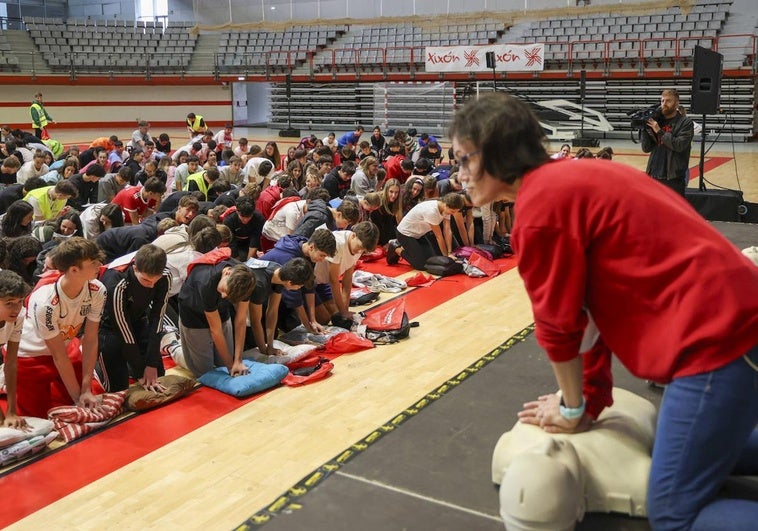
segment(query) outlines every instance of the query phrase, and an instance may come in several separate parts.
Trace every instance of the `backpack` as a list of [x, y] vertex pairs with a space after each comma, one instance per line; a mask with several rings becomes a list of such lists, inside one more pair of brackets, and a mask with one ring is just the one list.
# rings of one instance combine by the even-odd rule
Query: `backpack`
[[281, 199], [275, 203], [267, 219], [268, 220], [273, 220], [273, 219], [279, 211], [283, 207], [290, 203], [302, 200], [302, 198], [298, 196], [290, 196]]
[[[31, 295], [38, 289], [43, 286], [55, 283], [63, 274], [59, 270], [55, 269], [51, 269], [43, 273], [39, 278], [37, 282], [29, 293], [25, 298], [23, 306], [28, 310], [29, 302]], [[27, 319], [29, 316], [27, 312]]]
[[231, 258], [231, 249], [228, 247], [223, 247], [221, 248], [217, 248], [204, 254], [188, 264], [187, 271], [187, 277], [195, 265], [214, 265]]
[[409, 337], [410, 328], [419, 326], [419, 322], [410, 322], [407, 314], [405, 311], [405, 298], [399, 297], [366, 312], [363, 320], [360, 325], [365, 328], [365, 337], [375, 343], [382, 344], [390, 344]]
[[459, 258], [470, 258], [474, 254], [479, 254], [483, 255], [486, 259], [493, 260], [493, 255], [489, 251], [482, 249], [478, 246], [474, 247], [470, 246], [465, 246], [455, 249], [454, 252], [455, 256]]
[[236, 204], [235, 206], [229, 207], [219, 216], [219, 220], [222, 222], [229, 216], [232, 214], [237, 211], [237, 209]]
[[[482, 255], [475, 253], [469, 258], [468, 263], [469, 266], [478, 269], [484, 276], [491, 277], [497, 276], [500, 272], [499, 266], [495, 263]], [[480, 275], [471, 275], [468, 270], [466, 273], [470, 276], [482, 276]]]
[[500, 236], [494, 235], [493, 240], [496, 245], [502, 249], [504, 255], [509, 255], [509, 256], [514, 254], [510, 241], [510, 235]]
[[376, 292], [373, 292], [367, 288], [363, 287], [353, 288], [350, 294], [350, 299], [349, 306], [358, 306], [368, 304], [378, 299], [380, 293]]
[[490, 255], [488, 258], [493, 259], [497, 259], [503, 257], [504, 252], [503, 248], [497, 245], [485, 244], [477, 244], [475, 247], [480, 250], [484, 251]]
[[333, 363], [324, 357], [316, 356], [308, 356], [308, 357], [286, 364], [290, 370], [281, 383], [291, 387], [300, 386], [323, 379], [331, 373], [334, 367]]
[[432, 172], [431, 175], [435, 177], [438, 182], [445, 179], [449, 179], [449, 177], [452, 172], [453, 166], [448, 164], [444, 165], [442, 164], [435, 167]]
[[459, 262], [447, 256], [433, 256], [426, 260], [424, 268], [428, 273], [443, 277], [463, 273], [463, 265]]
[[[27, 295], [24, 300], [23, 306], [28, 310], [29, 302], [31, 295], [41, 287], [47, 285], [55, 283], [63, 276], [62, 272], [56, 269], [52, 269], [43, 273], [31, 290]], [[99, 267], [98, 279], [102, 277], [102, 275], [110, 266], [104, 265]], [[122, 272], [131, 265], [131, 261], [123, 266]], [[87, 286], [90, 291], [93, 289], [92, 285], [88, 282]], [[25, 316], [29, 317], [28, 312]]]

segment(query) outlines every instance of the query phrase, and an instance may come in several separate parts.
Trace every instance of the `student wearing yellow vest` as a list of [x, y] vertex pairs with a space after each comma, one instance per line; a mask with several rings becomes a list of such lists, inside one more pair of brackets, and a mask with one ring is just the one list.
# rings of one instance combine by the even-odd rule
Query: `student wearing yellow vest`
[[41, 92], [34, 94], [34, 98], [30, 107], [30, 114], [35, 136], [43, 140], [47, 140], [43, 136], [43, 129], [50, 123], [54, 123], [53, 119], [46, 110], [42, 101], [43, 97]]
[[208, 192], [211, 186], [219, 177], [219, 171], [215, 168], [210, 168], [193, 174], [188, 177], [184, 190], [189, 191], [200, 191], [203, 195], [206, 201], [208, 200]]
[[76, 198], [78, 195], [77, 187], [71, 182], [67, 180], [63, 180], [52, 186], [43, 187], [32, 190], [25, 195], [24, 200], [31, 204], [34, 210], [34, 221], [40, 221], [51, 220], [57, 217], [66, 205], [69, 198]]
[[186, 123], [190, 137], [193, 138], [198, 135], [205, 133], [208, 129], [208, 127], [204, 121], [203, 117], [194, 113], [189, 113], [186, 119]]

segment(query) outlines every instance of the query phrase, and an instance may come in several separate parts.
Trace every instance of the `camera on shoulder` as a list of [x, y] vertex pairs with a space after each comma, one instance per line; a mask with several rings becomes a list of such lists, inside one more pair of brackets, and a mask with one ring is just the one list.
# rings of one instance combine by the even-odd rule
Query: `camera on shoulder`
[[634, 129], [640, 129], [646, 127], [648, 121], [651, 117], [657, 120], [661, 117], [661, 107], [657, 105], [654, 105], [647, 108], [627, 113], [629, 114], [631, 127]]

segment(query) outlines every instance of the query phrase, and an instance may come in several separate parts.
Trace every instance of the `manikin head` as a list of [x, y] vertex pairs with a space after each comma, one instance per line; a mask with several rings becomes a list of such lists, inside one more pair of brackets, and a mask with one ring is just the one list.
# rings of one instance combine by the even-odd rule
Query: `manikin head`
[[501, 483], [500, 492], [501, 515], [509, 531], [572, 531], [577, 521], [584, 516], [584, 484], [581, 465], [577, 452], [567, 439], [551, 438], [514, 457], [507, 469]]

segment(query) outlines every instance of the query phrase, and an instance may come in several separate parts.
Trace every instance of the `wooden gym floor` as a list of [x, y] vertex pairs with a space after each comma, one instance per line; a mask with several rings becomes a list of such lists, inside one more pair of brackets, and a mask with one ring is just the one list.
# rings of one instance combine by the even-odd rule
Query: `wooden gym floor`
[[[408, 313], [422, 325], [412, 330], [409, 340], [336, 359], [334, 374], [325, 381], [302, 388], [278, 388], [254, 400], [239, 401], [204, 388], [173, 405], [135, 417], [0, 478], [0, 493], [5, 501], [0, 508], [0, 525], [14, 529], [177, 528], [225, 529], [264, 522], [285, 507], [296, 511], [271, 518], [271, 529], [386, 529], [390, 528], [455, 529], [461, 513], [455, 506], [444, 510], [452, 515], [445, 525], [412, 518], [395, 494], [412, 495], [415, 486], [427, 485], [430, 498], [440, 493], [436, 485], [451, 483], [461, 492], [491, 492], [491, 498], [479, 504], [476, 529], [501, 528], [491, 510], [495, 496], [487, 469], [475, 476], [458, 467], [460, 453], [444, 446], [457, 438], [456, 426], [446, 425], [445, 416], [424, 402], [431, 395], [461, 396], [469, 413], [457, 444], [479, 433], [498, 435], [513, 425], [517, 404], [555, 386], [536, 346], [504, 352], [485, 368], [481, 359], [515, 336], [529, 345], [528, 328], [532, 322], [528, 298], [511, 260], [501, 260], [505, 273], [486, 281], [454, 277], [407, 293]], [[706, 158], [706, 178], [716, 185], [737, 189], [738, 178], [746, 200], [758, 202], [756, 144], [717, 144]], [[319, 485], [323, 467], [353, 447], [382, 437], [391, 450], [358, 456], [338, 477], [347, 486], [327, 481], [306, 496], [296, 499], [305, 478]], [[374, 488], [388, 479], [376, 471], [400, 469], [414, 481], [399, 490], [381, 489], [392, 495], [372, 497], [377, 491], [365, 490], [367, 477]], [[630, 142], [611, 141], [617, 160], [643, 169], [647, 158]], [[258, 144], [274, 138], [284, 152], [289, 141], [264, 130], [238, 130], [234, 136], [246, 136]], [[62, 131], [56, 136], [65, 143], [87, 143], [98, 132]], [[740, 225], [741, 243], [758, 245], [758, 226]], [[389, 267], [377, 264], [371, 270], [402, 277], [411, 270], [406, 266]], [[489, 461], [495, 438], [489, 447], [471, 446], [480, 465]], [[415, 432], [406, 452], [399, 451], [405, 433]], [[357, 502], [367, 496], [375, 501], [369, 508]], [[183, 130], [167, 131], [174, 139], [184, 138]], [[628, 381], [635, 391], [645, 392], [640, 382]], [[323, 515], [320, 519], [304, 520], [299, 514]], [[418, 417], [403, 421], [409, 410], [418, 411]], [[473, 374], [465, 389], [457, 384]], [[128, 138], [130, 131], [116, 131], [120, 138]], [[334, 497], [351, 491], [354, 497]]]

